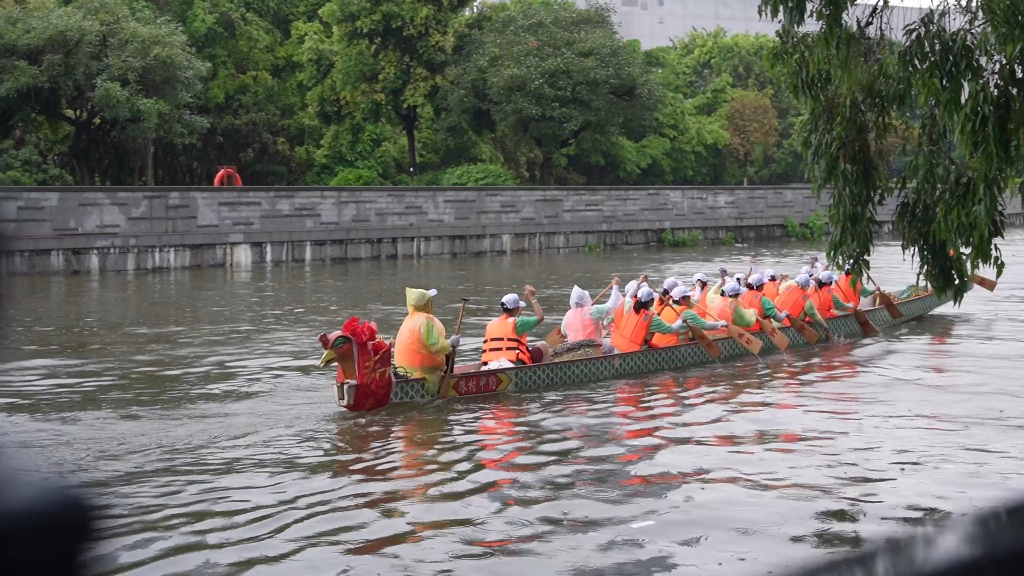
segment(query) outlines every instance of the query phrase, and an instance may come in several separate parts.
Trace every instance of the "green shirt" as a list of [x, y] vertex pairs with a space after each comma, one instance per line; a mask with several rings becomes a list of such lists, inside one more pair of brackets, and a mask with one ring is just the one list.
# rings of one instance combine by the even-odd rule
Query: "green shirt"
[[841, 300], [839, 296], [833, 292], [833, 304], [836, 309], [845, 310], [850, 310], [854, 308], [854, 306]]
[[676, 333], [676, 330], [672, 328], [672, 326], [664, 322], [659, 316], [655, 315], [649, 327], [649, 331], [658, 334], [669, 334]]
[[542, 321], [537, 317], [526, 317], [520, 316], [516, 318], [515, 327], [515, 332], [517, 336], [523, 336], [534, 330]]

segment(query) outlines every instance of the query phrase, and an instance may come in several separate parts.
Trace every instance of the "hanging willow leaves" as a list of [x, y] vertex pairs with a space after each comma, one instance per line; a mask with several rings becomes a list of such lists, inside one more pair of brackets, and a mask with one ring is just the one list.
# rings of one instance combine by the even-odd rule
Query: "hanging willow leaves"
[[802, 143], [816, 191], [831, 190], [829, 259], [868, 270], [880, 208], [891, 200], [895, 202], [894, 222], [903, 237], [903, 249], [913, 255], [920, 272], [940, 293], [950, 293], [958, 303], [967, 291], [970, 275], [984, 267], [994, 267], [998, 277], [1005, 267], [998, 245], [1007, 224], [1005, 205], [1011, 194], [1020, 194], [1024, 121], [1024, 3], [1017, 0], [940, 0], [917, 21], [908, 21], [901, 9], [884, 0], [860, 4], [854, 0], [761, 0], [761, 14], [783, 22], [771, 58], [808, 114]]

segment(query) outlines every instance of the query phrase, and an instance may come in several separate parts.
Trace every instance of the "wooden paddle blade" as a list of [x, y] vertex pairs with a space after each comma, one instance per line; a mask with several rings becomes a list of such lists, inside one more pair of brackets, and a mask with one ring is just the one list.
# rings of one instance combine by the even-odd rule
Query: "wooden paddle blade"
[[812, 345], [814, 345], [819, 341], [820, 337], [819, 333], [801, 320], [794, 317], [790, 316], [789, 321], [794, 328], [806, 341]]
[[878, 292], [878, 301], [884, 306], [891, 317], [895, 320], [899, 320], [904, 316], [896, 304], [889, 295], [883, 292]]
[[772, 341], [776, 348], [784, 352], [790, 344], [789, 340], [769, 319], [759, 318], [758, 320], [762, 330]]
[[763, 346], [762, 342], [741, 328], [731, 324], [728, 327], [729, 335], [755, 356], [759, 354]]
[[878, 329], [873, 325], [864, 312], [858, 309], [854, 309], [853, 313], [856, 319], [864, 337], [873, 337], [878, 335], [879, 333]]
[[557, 327], [549, 333], [544, 339], [544, 342], [548, 344], [549, 347], [553, 349], [557, 346], [562, 344], [566, 342], [565, 336], [561, 333], [560, 328]]
[[717, 344], [700, 329], [692, 325], [687, 322], [686, 324], [694, 338], [705, 351], [714, 359], [719, 359], [723, 354], [723, 352]]
[[997, 286], [997, 282], [988, 278], [978, 275], [972, 275], [971, 281], [977, 285], [993, 293]]

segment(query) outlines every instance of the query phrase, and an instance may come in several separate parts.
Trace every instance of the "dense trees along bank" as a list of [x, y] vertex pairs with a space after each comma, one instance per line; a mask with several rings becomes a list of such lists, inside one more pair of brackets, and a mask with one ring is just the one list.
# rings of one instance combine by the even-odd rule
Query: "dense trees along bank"
[[247, 185], [492, 184], [773, 184], [805, 181], [797, 137], [801, 109], [765, 64], [775, 40], [766, 36], [726, 35], [721, 31], [691, 34], [671, 47], [644, 51], [617, 35], [608, 7], [577, 8], [570, 0], [520, 0], [477, 7], [469, 0], [0, 0], [0, 185], [131, 184], [209, 184], [220, 165], [236, 165]]

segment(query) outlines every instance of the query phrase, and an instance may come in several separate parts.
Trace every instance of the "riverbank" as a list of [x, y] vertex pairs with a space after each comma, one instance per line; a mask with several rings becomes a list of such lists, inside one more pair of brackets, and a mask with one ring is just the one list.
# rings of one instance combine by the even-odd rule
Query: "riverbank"
[[[259, 188], [165, 187], [115, 188], [89, 187], [43, 188], [0, 188], [0, 274], [153, 270], [211, 266], [244, 268], [260, 264], [382, 258], [406, 258], [658, 245], [663, 230], [701, 231], [706, 242], [716, 242], [731, 233], [742, 243], [784, 237], [787, 216], [802, 224], [828, 208], [828, 197], [816, 198], [809, 186], [751, 187], [537, 188]], [[1019, 205], [1008, 209], [1017, 224], [1024, 216]], [[893, 211], [883, 209], [879, 219], [889, 223]]]

